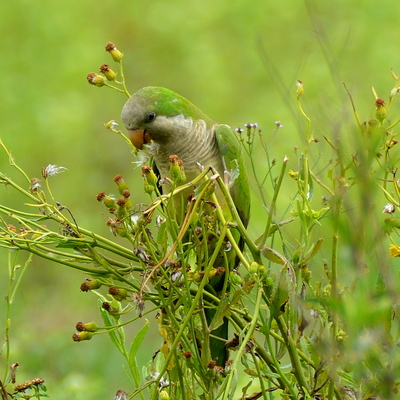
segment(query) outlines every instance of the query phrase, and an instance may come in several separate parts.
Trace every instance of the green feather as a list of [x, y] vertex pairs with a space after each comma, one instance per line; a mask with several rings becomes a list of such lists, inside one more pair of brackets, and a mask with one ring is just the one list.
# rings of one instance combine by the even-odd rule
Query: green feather
[[228, 125], [219, 125], [215, 132], [218, 145], [221, 155], [223, 158], [225, 167], [228, 173], [235, 176], [234, 181], [229, 183], [230, 189], [230, 193], [238, 211], [240, 217], [244, 225], [247, 226], [250, 212], [250, 190], [245, 166], [239, 142], [234, 133]]
[[204, 120], [206, 123], [208, 128], [212, 126], [213, 122], [198, 108], [187, 99], [168, 89], [160, 87], [151, 86], [143, 88], [133, 95], [145, 98], [149, 103], [148, 111], [150, 112], [156, 109], [157, 115], [163, 115], [168, 117], [172, 117], [180, 114], [186, 117], [190, 117], [195, 120]]

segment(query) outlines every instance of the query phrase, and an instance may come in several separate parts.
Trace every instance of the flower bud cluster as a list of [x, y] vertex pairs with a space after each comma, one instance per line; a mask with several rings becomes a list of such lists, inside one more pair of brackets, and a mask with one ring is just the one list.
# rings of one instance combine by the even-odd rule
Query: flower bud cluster
[[142, 219], [134, 217], [133, 212], [133, 205], [131, 199], [131, 192], [122, 175], [116, 175], [114, 179], [121, 197], [117, 199], [110, 195], [108, 195], [104, 192], [99, 192], [96, 197], [98, 201], [104, 204], [110, 213], [114, 216], [108, 220], [106, 224], [115, 236], [128, 237], [129, 234], [137, 228], [138, 224], [142, 222]]
[[142, 175], [144, 182], [144, 191], [149, 194], [151, 194], [156, 189], [158, 182], [158, 178], [151, 167], [147, 166], [142, 166]]
[[[117, 81], [117, 73], [111, 69], [109, 65], [104, 63], [100, 66], [99, 70], [100, 74], [93, 72], [88, 74], [87, 77], [89, 84], [99, 87], [105, 86], [109, 86], [113, 87], [106, 82], [111, 82], [122, 83]], [[123, 53], [119, 51], [116, 47], [114, 43], [108, 42], [105, 49], [111, 56], [115, 62], [120, 63], [123, 57]]]

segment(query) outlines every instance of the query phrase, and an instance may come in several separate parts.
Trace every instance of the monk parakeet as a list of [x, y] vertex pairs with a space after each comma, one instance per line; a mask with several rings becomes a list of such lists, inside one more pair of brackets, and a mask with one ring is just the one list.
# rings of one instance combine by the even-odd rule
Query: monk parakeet
[[[187, 181], [190, 181], [200, 173], [199, 164], [206, 168], [212, 165], [218, 172], [223, 179], [230, 175], [229, 189], [241, 219], [246, 227], [248, 222], [250, 206], [249, 186], [239, 142], [229, 126], [215, 123], [190, 102], [186, 99], [170, 90], [159, 87], [145, 87], [131, 96], [124, 106], [122, 112], [122, 121], [130, 132], [130, 139], [137, 148], [141, 149], [143, 145], [153, 141], [155, 148], [152, 152], [156, 166], [162, 177], [170, 177], [170, 166], [169, 157], [176, 154], [183, 162]], [[224, 343], [227, 339], [228, 332], [227, 319], [223, 324], [212, 332], [212, 335], [220, 337], [222, 340], [211, 339], [210, 343], [211, 357], [216, 360], [218, 365], [224, 366], [227, 359], [227, 354]], [[224, 197], [218, 187], [215, 192], [219, 203], [228, 221], [232, 219]], [[206, 318], [209, 325], [215, 312], [213, 309], [206, 309]], [[220, 282], [213, 283], [211, 279], [210, 284], [216, 293], [222, 289]], [[230, 270], [235, 267], [235, 257], [230, 257]], [[222, 256], [219, 262], [223, 261]]]

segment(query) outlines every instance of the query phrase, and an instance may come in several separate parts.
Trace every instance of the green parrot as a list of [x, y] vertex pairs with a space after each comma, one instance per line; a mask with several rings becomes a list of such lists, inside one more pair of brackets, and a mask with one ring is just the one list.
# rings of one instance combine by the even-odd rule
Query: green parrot
[[[188, 100], [168, 89], [159, 87], [145, 87], [131, 96], [124, 106], [122, 112], [122, 120], [130, 134], [130, 138], [135, 147], [141, 149], [143, 145], [153, 141], [155, 148], [151, 152], [161, 177], [170, 177], [170, 166], [169, 157], [176, 154], [183, 162], [187, 181], [191, 181], [200, 173], [199, 164], [206, 168], [212, 165], [224, 180], [230, 175], [229, 190], [243, 224], [247, 226], [250, 209], [250, 191], [243, 158], [241, 153], [240, 144], [229, 126], [215, 123]], [[213, 331], [212, 335], [220, 338], [220, 340], [211, 338], [210, 343], [211, 356], [220, 366], [224, 366], [228, 356], [225, 346], [225, 342], [228, 338], [228, 322], [225, 318], [223, 324]], [[215, 193], [227, 221], [232, 219], [227, 203], [218, 186]], [[209, 281], [212, 289], [217, 295], [223, 285], [223, 280], [214, 278]], [[210, 324], [215, 313], [215, 309], [207, 308], [205, 311], [207, 323]], [[230, 270], [238, 263], [234, 253], [232, 257], [228, 257]], [[218, 262], [224, 262], [222, 257]]]

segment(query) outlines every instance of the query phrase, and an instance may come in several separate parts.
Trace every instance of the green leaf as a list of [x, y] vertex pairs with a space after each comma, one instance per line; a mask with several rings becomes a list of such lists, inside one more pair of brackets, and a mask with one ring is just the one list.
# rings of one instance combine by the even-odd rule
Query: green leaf
[[264, 247], [261, 251], [262, 255], [268, 260], [274, 263], [278, 264], [283, 265], [287, 263], [287, 260], [281, 255], [277, 252], [271, 248], [267, 247]]
[[289, 300], [289, 287], [286, 275], [287, 267], [283, 267], [280, 272], [280, 275], [276, 282], [276, 286], [275, 286], [271, 301], [271, 311], [275, 317], [279, 316], [285, 313], [285, 307]]
[[311, 253], [309, 254], [303, 262], [303, 264], [305, 264], [318, 253], [322, 246], [322, 244], [324, 240], [323, 238], [320, 238], [315, 244], [312, 249]]
[[224, 379], [223, 383], [220, 387], [217, 395], [215, 398], [217, 399], [223, 395], [224, 395], [227, 390], [229, 395], [224, 397], [228, 399], [228, 400], [232, 400], [233, 399], [235, 394], [238, 381], [237, 371], [231, 371], [232, 374], [234, 374], [229, 387], [227, 387], [228, 381], [229, 383], [229, 379]]
[[[116, 331], [110, 329], [108, 332], [110, 338], [112, 342], [119, 351], [124, 355], [124, 345], [125, 344], [121, 343], [120, 339], [116, 333]], [[113, 327], [116, 325], [111, 320], [108, 312], [102, 308], [102, 304], [103, 302], [100, 298], [98, 301], [101, 315], [105, 325], [105, 327]], [[105, 298], [104, 301], [106, 301]]]
[[149, 327], [149, 322], [146, 318], [146, 321], [143, 327], [139, 330], [134, 339], [131, 345], [129, 355], [129, 362], [132, 367], [133, 365], [132, 363], [135, 358], [137, 352], [140, 347], [142, 342], [146, 335]]
[[131, 345], [129, 353], [129, 360], [128, 360], [133, 379], [135, 383], [138, 388], [140, 385], [140, 372], [138, 364], [136, 360], [136, 354], [142, 343], [147, 333], [149, 326], [149, 322], [146, 318], [146, 323], [139, 331], [136, 335]]

